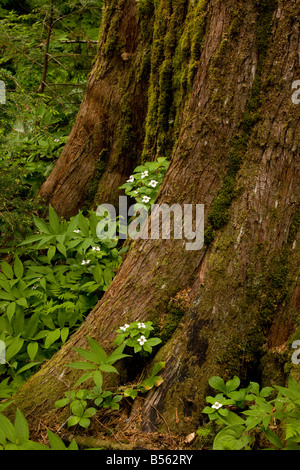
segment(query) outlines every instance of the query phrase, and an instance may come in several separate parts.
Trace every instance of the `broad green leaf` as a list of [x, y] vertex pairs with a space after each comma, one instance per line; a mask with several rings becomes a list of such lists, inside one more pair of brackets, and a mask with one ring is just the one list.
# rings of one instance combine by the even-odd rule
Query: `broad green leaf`
[[214, 376], [209, 379], [209, 385], [213, 388], [219, 391], [227, 393], [226, 392], [226, 387], [225, 383], [223, 379], [217, 376]]
[[16, 438], [16, 434], [15, 429], [13, 425], [7, 417], [6, 417], [2, 414], [0, 414], [0, 428], [5, 435], [8, 440], [13, 443], [15, 442]]
[[118, 372], [116, 368], [108, 364], [101, 364], [99, 367], [100, 370], [104, 372], [113, 373], [117, 373], [118, 375]]
[[87, 219], [83, 216], [82, 212], [81, 211], [78, 215], [78, 224], [79, 228], [84, 236], [84, 237], [88, 237], [89, 235], [89, 224]]
[[99, 388], [97, 389], [102, 390], [103, 378], [101, 372], [98, 370], [96, 370], [93, 374], [93, 378], [95, 385]]
[[55, 403], [55, 407], [59, 408], [64, 407], [69, 404], [70, 401], [69, 398], [62, 398], [64, 399], [57, 400]]
[[156, 376], [158, 372], [160, 372], [165, 366], [165, 362], [158, 362], [156, 363], [155, 363], [152, 369], [151, 376]]
[[98, 366], [89, 362], [76, 362], [72, 363], [66, 365], [69, 367], [71, 367], [76, 369], [87, 370], [94, 370], [98, 368]]
[[33, 219], [36, 226], [42, 233], [45, 233], [49, 235], [51, 234], [51, 232], [48, 226], [43, 219], [36, 217], [38, 216], [33, 215]]
[[56, 212], [52, 206], [50, 204], [49, 209], [49, 219], [50, 227], [52, 232], [58, 234], [59, 232], [60, 225], [58, 216]]
[[94, 374], [93, 370], [96, 370], [94, 369], [91, 371], [89, 371], [82, 375], [77, 381], [75, 385], [75, 387], [76, 387], [86, 381], [90, 379], [93, 375]]
[[219, 432], [216, 436], [213, 443], [213, 450], [240, 450], [246, 447], [251, 441], [251, 437], [247, 434], [243, 434], [244, 432], [244, 426], [228, 426]]
[[226, 382], [226, 393], [232, 392], [232, 391], [237, 389], [239, 387], [240, 383], [240, 379], [236, 376], [234, 376], [233, 379], [230, 380]]
[[72, 402], [71, 402], [70, 406], [71, 410], [74, 415], [82, 417], [84, 413], [85, 410], [83, 405], [80, 401], [76, 400]]
[[0, 292], [0, 299], [12, 301], [14, 300], [14, 296], [13, 295], [6, 292], [2, 290]]
[[65, 343], [66, 339], [67, 340], [69, 333], [69, 328], [67, 327], [63, 327], [61, 330], [61, 337], [62, 343]]
[[47, 253], [48, 262], [50, 263], [56, 252], [56, 246], [52, 245], [51, 245], [48, 250]]
[[129, 397], [133, 399], [135, 399], [138, 394], [138, 391], [133, 389], [127, 389], [126, 391], [125, 389], [124, 395], [125, 397]]
[[16, 302], [11, 302], [8, 306], [6, 310], [6, 314], [9, 321], [12, 325], [12, 319], [14, 315], [16, 308]]
[[70, 427], [78, 424], [80, 420], [80, 417], [76, 416], [71, 416], [68, 420], [68, 426]]
[[64, 443], [60, 438], [59, 436], [58, 436], [50, 430], [48, 428], [47, 431], [49, 441], [51, 448], [51, 450], [66, 450], [66, 447]]
[[84, 417], [80, 419], [78, 423], [78, 424], [86, 429], [89, 427], [90, 422], [91, 421], [87, 418]]
[[46, 338], [45, 339], [44, 347], [47, 349], [55, 342], [60, 338], [60, 329], [56, 329], [52, 331], [49, 331]]
[[98, 364], [98, 355], [91, 351], [86, 350], [82, 348], [74, 348], [79, 355], [88, 361]]
[[14, 266], [13, 267], [16, 278], [21, 279], [23, 277], [24, 271], [23, 264], [21, 260], [20, 260], [18, 256], [15, 256]]
[[16, 441], [18, 444], [22, 444], [27, 440], [29, 439], [29, 427], [27, 422], [24, 416], [21, 411], [17, 408], [14, 422], [14, 426], [16, 435]]
[[262, 428], [263, 432], [264, 432], [268, 439], [274, 446], [280, 448], [278, 449], [282, 449], [283, 447], [283, 445], [281, 441], [277, 435], [272, 431], [268, 428]]
[[18, 371], [16, 375], [19, 375], [28, 370], [31, 368], [32, 368], [37, 365], [41, 364], [41, 362], [30, 362], [32, 363], [28, 363], [20, 369]]
[[12, 268], [6, 261], [2, 261], [1, 264], [1, 268], [3, 272], [8, 279], [13, 279], [14, 277], [13, 269]]
[[88, 341], [91, 349], [92, 351], [98, 359], [98, 363], [106, 362], [107, 358], [107, 356], [104, 350], [100, 344], [92, 338], [90, 337], [88, 337]]
[[23, 345], [24, 341], [24, 340], [19, 337], [15, 337], [11, 343], [9, 345], [6, 350], [6, 361], [8, 362], [19, 352]]
[[67, 257], [67, 251], [65, 245], [61, 244], [62, 243], [57, 243], [57, 248], [65, 257], [66, 259]]
[[25, 308], [29, 307], [28, 306], [28, 303], [26, 298], [24, 297], [22, 297], [18, 299], [17, 298], [16, 303], [19, 305]]
[[29, 358], [33, 361], [38, 351], [39, 346], [37, 342], [29, 342], [27, 346], [27, 351]]

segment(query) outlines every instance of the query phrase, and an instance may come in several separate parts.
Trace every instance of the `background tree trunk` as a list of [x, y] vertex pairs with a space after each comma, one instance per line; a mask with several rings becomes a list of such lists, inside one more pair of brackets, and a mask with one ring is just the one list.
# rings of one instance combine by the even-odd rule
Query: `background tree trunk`
[[[161, 144], [167, 154], [175, 143], [170, 166], [156, 202], [205, 204], [205, 245], [200, 251], [186, 251], [182, 240], [143, 240], [131, 242], [129, 252], [111, 286], [80, 328], [60, 351], [25, 384], [14, 399], [27, 416], [53, 426], [62, 423], [64, 418], [54, 408], [54, 403], [76, 379], [76, 374], [64, 366], [76, 356], [73, 347], [86, 346], [86, 335], [94, 337], [108, 350], [112, 347], [116, 329], [122, 324], [137, 320], [152, 320], [164, 343], [153, 360], [165, 360], [164, 383], [148, 395], [146, 400], [136, 401], [130, 413], [123, 417], [122, 426], [139, 426], [144, 431], [169, 430], [178, 434], [196, 430], [201, 421], [209, 377], [218, 373], [226, 379], [238, 374], [244, 384], [253, 379], [263, 384], [284, 383], [289, 372], [299, 376], [291, 361], [291, 341], [299, 336], [299, 188], [299, 106], [292, 102], [292, 84], [299, 76], [299, 8], [295, 0], [213, 1], [192, 2], [180, 0], [176, 2], [141, 0], [137, 12], [134, 0], [106, 6], [106, 14], [111, 11], [110, 24], [119, 23], [117, 45], [133, 23], [139, 26], [131, 36], [151, 43], [151, 68], [149, 78], [147, 115], [139, 121], [135, 114], [136, 125], [145, 123], [143, 155], [156, 158]], [[42, 190], [52, 196], [48, 199], [65, 215], [77, 208], [96, 155], [109, 145], [103, 139], [114, 134], [120, 113], [116, 82], [120, 77], [115, 50], [112, 58], [102, 64], [108, 71], [104, 78], [92, 72], [86, 95], [70, 138], [65, 149], [59, 163]], [[117, 182], [132, 171], [127, 159], [124, 167], [115, 169]], [[163, 96], [163, 79], [172, 80], [172, 96]], [[65, 175], [57, 189], [48, 189], [64, 166]], [[123, 364], [121, 380], [132, 379], [133, 372]], [[68, 181], [78, 170], [81, 178], [71, 190]], [[95, 130], [106, 114], [109, 131]], [[130, 90], [141, 90], [144, 81], [138, 85], [134, 77]], [[139, 109], [144, 116], [146, 90]], [[161, 89], [156, 91], [157, 77], [161, 78]], [[104, 16], [102, 35], [108, 27]], [[170, 114], [166, 117], [166, 109], [173, 113], [174, 127]], [[70, 206], [71, 194], [78, 202]], [[125, 68], [129, 76], [131, 66], [126, 63]], [[123, 12], [122, 21], [118, 23], [118, 15]], [[111, 150], [106, 173], [110, 166]], [[181, 24], [175, 29], [175, 20]]]

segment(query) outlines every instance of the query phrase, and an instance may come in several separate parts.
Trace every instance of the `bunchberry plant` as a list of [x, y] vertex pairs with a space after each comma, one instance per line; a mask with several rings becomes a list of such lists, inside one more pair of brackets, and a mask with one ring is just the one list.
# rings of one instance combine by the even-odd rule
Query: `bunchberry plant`
[[160, 157], [155, 161], [146, 163], [135, 168], [133, 174], [128, 179], [120, 188], [125, 190], [125, 194], [135, 199], [136, 203], [144, 205], [148, 210], [154, 202], [158, 193], [160, 187], [169, 165], [169, 161], [165, 157]]
[[257, 441], [257, 435], [264, 435], [270, 443], [272, 449], [300, 450], [300, 385], [290, 376], [287, 387], [277, 386], [260, 388], [258, 383], [252, 381], [246, 388], [239, 388], [240, 382], [237, 376], [225, 383], [221, 377], [212, 377], [209, 381], [210, 386], [220, 392], [215, 397], [209, 396], [205, 400], [211, 405], [204, 408], [203, 413], [207, 414], [210, 421], [215, 422], [219, 429], [214, 439], [213, 450], [231, 450], [254, 449]]
[[[65, 397], [59, 400], [54, 404], [59, 408], [69, 405], [71, 414], [68, 420], [68, 426], [78, 425], [85, 428], [89, 426], [91, 417], [95, 415], [99, 408], [109, 408], [113, 410], [119, 410], [121, 399], [126, 398], [135, 399], [138, 393], [145, 393], [153, 387], [161, 384], [163, 380], [158, 374], [165, 365], [164, 361], [154, 364], [150, 375], [144, 379], [141, 383], [137, 383], [134, 387], [113, 391], [103, 389], [103, 373], [118, 373], [118, 369], [112, 364], [131, 356], [123, 353], [125, 346], [132, 347], [135, 353], [151, 353], [153, 347], [161, 342], [158, 338], [149, 338], [150, 334], [153, 329], [151, 322], [134, 322], [129, 325], [125, 325], [116, 331], [122, 333], [117, 336], [115, 344], [116, 347], [110, 355], [107, 355], [101, 345], [92, 338], [88, 337], [88, 341], [90, 350], [79, 348], [73, 348], [85, 361], [79, 361], [68, 364], [69, 367], [85, 371], [81, 377], [76, 381], [75, 388], [92, 378], [94, 385], [92, 389], [81, 389], [76, 392], [73, 390], [65, 392]], [[144, 347], [148, 340], [150, 344], [146, 349]]]

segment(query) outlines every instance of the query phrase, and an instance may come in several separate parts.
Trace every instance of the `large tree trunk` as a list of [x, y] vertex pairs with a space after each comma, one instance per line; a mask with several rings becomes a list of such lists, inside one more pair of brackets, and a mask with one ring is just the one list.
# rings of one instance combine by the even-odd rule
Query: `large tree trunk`
[[[162, 78], [171, 61], [173, 94], [168, 103], [176, 122], [174, 128], [157, 129], [150, 100], [154, 99], [150, 92], [143, 152], [154, 158], [159, 141], [168, 150], [175, 141], [171, 163], [158, 197], [158, 203], [197, 203], [205, 205], [205, 246], [199, 251], [187, 251], [181, 240], [141, 240], [132, 242], [130, 250], [111, 286], [80, 328], [60, 351], [25, 384], [15, 398], [17, 404], [30, 417], [51, 425], [61, 424], [63, 419], [54, 408], [54, 403], [77, 377], [64, 366], [75, 357], [74, 347], [87, 345], [86, 335], [94, 337], [108, 350], [112, 347], [115, 330], [124, 323], [136, 320], [153, 320], [164, 342], [154, 360], [165, 360], [164, 383], [144, 400], [136, 401], [130, 414], [122, 424], [134, 424], [137, 414], [141, 412], [143, 432], [159, 428], [177, 433], [194, 431], [201, 421], [209, 377], [218, 373], [226, 378], [237, 375], [245, 382], [253, 380], [268, 384], [284, 382], [293, 365], [290, 356], [290, 339], [296, 337], [300, 294], [298, 285], [299, 267], [299, 106], [292, 102], [292, 84], [299, 76], [299, 8], [295, 0], [219, 1], [157, 1], [154, 8], [150, 0], [140, 0], [140, 12], [148, 15], [139, 19], [135, 0], [128, 0], [124, 9], [122, 32], [132, 21], [129, 11], [134, 12], [138, 37], [146, 38], [145, 24], [148, 24], [152, 55], [149, 88], [156, 83], [153, 74]], [[93, 108], [93, 91], [104, 85], [94, 72], [83, 105], [89, 102], [94, 114], [87, 115], [81, 111], [73, 132], [91, 133], [91, 141], [104, 139], [102, 132], [95, 133], [95, 123], [102, 114], [102, 107]], [[69, 214], [69, 202], [63, 197], [65, 182], [52, 197], [63, 214]], [[63, 153], [77, 153], [81, 142], [71, 139]], [[90, 163], [83, 152], [80, 160], [72, 161], [76, 170]], [[115, 99], [114, 84], [106, 81], [106, 94]], [[106, 63], [112, 77], [116, 66], [114, 57]], [[186, 68], [190, 71], [190, 85], [183, 91], [187, 79]], [[172, 133], [167, 143], [162, 137]], [[129, 171], [129, 164], [121, 173]], [[115, 118], [110, 114], [112, 126]]]

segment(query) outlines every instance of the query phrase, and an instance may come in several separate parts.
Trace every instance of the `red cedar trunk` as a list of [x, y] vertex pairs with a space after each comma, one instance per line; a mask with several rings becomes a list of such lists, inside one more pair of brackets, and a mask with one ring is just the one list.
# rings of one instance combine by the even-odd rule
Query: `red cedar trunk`
[[[138, 76], [141, 65], [140, 60], [140, 48], [144, 50], [138, 34], [138, 25], [136, 21], [136, 4], [132, 2], [127, 2], [119, 23], [118, 35], [120, 43], [126, 44], [112, 56], [107, 49], [108, 36], [107, 28], [103, 27], [99, 43], [97, 59], [88, 80], [86, 92], [75, 122], [67, 142], [58, 161], [50, 175], [41, 188], [40, 195], [45, 201], [52, 205], [61, 216], [68, 218], [76, 213], [82, 208], [86, 201], [92, 205], [108, 202], [116, 203], [116, 195], [118, 188], [137, 164], [141, 150], [143, 131], [140, 125], [146, 115], [146, 105], [147, 101], [145, 96], [146, 84], [138, 83], [136, 77], [132, 77], [132, 69]], [[127, 135], [122, 139], [126, 125], [130, 128]], [[127, 108], [131, 109], [130, 116], [126, 116]], [[89, 191], [91, 186], [95, 187], [90, 196]]]

